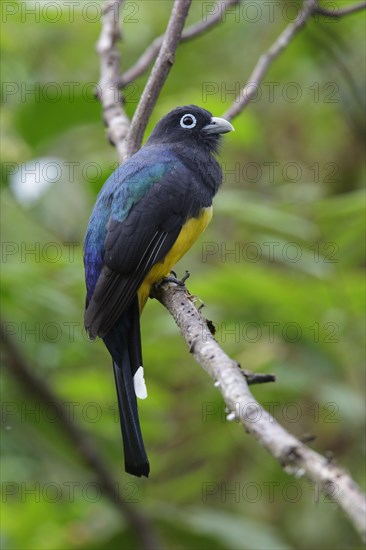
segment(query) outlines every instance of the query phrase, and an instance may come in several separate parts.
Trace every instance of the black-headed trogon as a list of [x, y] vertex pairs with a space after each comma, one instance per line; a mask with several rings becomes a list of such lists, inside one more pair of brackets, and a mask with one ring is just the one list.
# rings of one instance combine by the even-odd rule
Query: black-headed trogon
[[91, 338], [101, 337], [112, 356], [124, 450], [126, 472], [139, 476], [149, 476], [149, 465], [140, 430], [136, 397], [145, 398], [147, 394], [143, 374], [139, 318], [153, 285], [169, 274], [172, 268], [191, 246], [212, 219], [212, 201], [222, 181], [222, 171], [214, 155], [217, 151], [221, 135], [234, 129], [225, 119], [212, 117], [211, 113], [197, 106], [190, 105], [174, 109], [158, 122], [145, 145], [117, 169], [105, 183], [99, 194], [88, 225], [84, 246], [84, 260], [87, 290], [85, 314], [85, 328]]

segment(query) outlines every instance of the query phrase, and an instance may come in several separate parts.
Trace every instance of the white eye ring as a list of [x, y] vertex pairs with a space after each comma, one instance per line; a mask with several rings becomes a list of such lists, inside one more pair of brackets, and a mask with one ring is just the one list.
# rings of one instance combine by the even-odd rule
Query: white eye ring
[[[181, 117], [180, 122], [181, 127], [187, 129], [194, 128], [196, 125], [197, 121], [194, 115], [188, 113], [184, 115]], [[191, 119], [191, 123], [190, 124], [186, 124], [185, 125], [184, 120], [187, 116], [188, 117]]]

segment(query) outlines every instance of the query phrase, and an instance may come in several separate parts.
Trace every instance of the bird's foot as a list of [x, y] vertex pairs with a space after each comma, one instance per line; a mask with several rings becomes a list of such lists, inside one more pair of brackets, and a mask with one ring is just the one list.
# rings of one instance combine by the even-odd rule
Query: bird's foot
[[182, 287], [185, 286], [185, 281], [189, 278], [190, 274], [186, 269], [185, 275], [180, 279], [179, 279], [174, 271], [171, 271], [171, 273], [169, 276], [162, 278], [158, 285], [162, 285], [166, 283], [173, 283], [177, 285]]

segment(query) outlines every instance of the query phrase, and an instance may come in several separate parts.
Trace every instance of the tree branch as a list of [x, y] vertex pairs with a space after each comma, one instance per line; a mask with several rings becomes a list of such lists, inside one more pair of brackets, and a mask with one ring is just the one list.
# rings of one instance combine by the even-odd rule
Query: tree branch
[[332, 10], [319, 6], [316, 8], [316, 12], [322, 15], [329, 17], [336, 18], [340, 18], [347, 15], [353, 14], [366, 9], [366, 2], [362, 2], [345, 8], [340, 8]]
[[289, 45], [298, 33], [306, 24], [311, 16], [317, 13], [332, 17], [339, 18], [362, 10], [366, 8], [366, 2], [345, 8], [332, 11], [322, 8], [318, 4], [318, 0], [304, 0], [303, 6], [296, 19], [287, 26], [268, 50], [262, 54], [249, 78], [247, 83], [242, 89], [230, 108], [224, 113], [223, 117], [230, 120], [239, 115], [255, 96], [258, 88], [272, 64]]
[[362, 538], [366, 539], [365, 527], [366, 507], [365, 497], [359, 488], [345, 470], [314, 451], [285, 430], [255, 399], [251, 393], [243, 373], [237, 364], [224, 353], [208, 329], [207, 323], [190, 299], [186, 289], [169, 284], [157, 287], [153, 295], [165, 306], [173, 317], [190, 351], [196, 360], [212, 378], [219, 389], [229, 410], [228, 420], [238, 420], [245, 428], [280, 464], [286, 473], [299, 477], [304, 476], [319, 486], [322, 492], [338, 504]]
[[[217, 2], [215, 9], [213, 11], [211, 16], [207, 17], [207, 20], [193, 24], [189, 27], [183, 30], [180, 41], [182, 44], [199, 36], [215, 26], [223, 20], [223, 16], [229, 7], [240, 4], [240, 0], [226, 0], [223, 2]], [[120, 87], [123, 88], [135, 80], [145, 72], [151, 63], [156, 57], [163, 42], [165, 35], [161, 35], [154, 40], [147, 48], [132, 67], [123, 73], [120, 82]]]
[[122, 95], [118, 85], [120, 78], [120, 55], [116, 45], [121, 38], [121, 34], [119, 22], [120, 17], [120, 12], [123, 0], [106, 0], [102, 10], [102, 24], [101, 33], [96, 48], [100, 58], [100, 80], [97, 89], [97, 94], [102, 104], [103, 110], [103, 117], [107, 130], [108, 138], [111, 144], [116, 146], [121, 161], [125, 160], [127, 155], [126, 144], [126, 138], [130, 126], [130, 122], [123, 108]]
[[17, 344], [11, 336], [5, 330], [6, 323], [1, 322], [1, 340], [6, 357], [5, 365], [16, 380], [23, 388], [27, 396], [31, 392], [36, 399], [48, 406], [51, 402], [58, 410], [57, 420], [73, 447], [79, 454], [85, 465], [95, 473], [102, 491], [128, 522], [141, 546], [145, 550], [160, 549], [162, 546], [156, 535], [149, 519], [123, 499], [118, 489], [118, 485], [111, 475], [110, 470], [99, 453], [97, 446], [93, 444], [89, 434], [80, 427], [71, 416], [68, 410], [60, 399], [45, 382], [34, 374], [36, 369], [28, 364], [18, 348]]
[[228, 120], [231, 120], [240, 114], [256, 94], [258, 87], [274, 61], [288, 46], [296, 35], [305, 25], [316, 9], [318, 0], [304, 0], [303, 6], [295, 21], [290, 23], [266, 52], [262, 54], [249, 78], [248, 82], [242, 89], [239, 94], [235, 99], [232, 105], [222, 116]]
[[127, 152], [129, 156], [140, 148], [144, 132], [149, 119], [165, 81], [175, 60], [175, 53], [178, 46], [185, 21], [191, 4], [191, 0], [175, 0], [162, 45], [155, 63], [139, 102], [133, 117], [127, 139]]

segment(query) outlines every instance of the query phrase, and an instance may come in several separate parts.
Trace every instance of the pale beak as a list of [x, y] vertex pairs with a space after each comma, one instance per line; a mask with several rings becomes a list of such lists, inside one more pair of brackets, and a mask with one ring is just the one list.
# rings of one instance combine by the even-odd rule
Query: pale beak
[[235, 130], [231, 123], [226, 120], [222, 118], [216, 117], [212, 117], [210, 123], [203, 127], [202, 131], [207, 134], [224, 134]]

